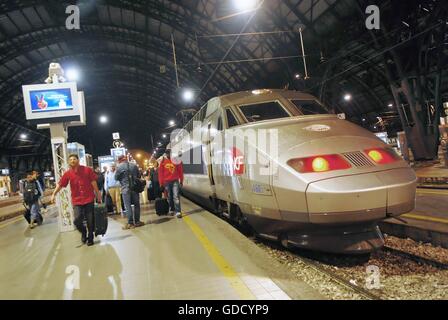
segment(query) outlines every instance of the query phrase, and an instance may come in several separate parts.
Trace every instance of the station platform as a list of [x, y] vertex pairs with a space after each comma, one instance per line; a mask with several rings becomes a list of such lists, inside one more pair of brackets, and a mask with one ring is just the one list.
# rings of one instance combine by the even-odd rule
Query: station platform
[[443, 167], [440, 163], [436, 162], [423, 162], [421, 163], [414, 163], [412, 167], [415, 171], [418, 179], [418, 183], [420, 187], [437, 188], [448, 189], [448, 168]]
[[142, 210], [142, 219], [147, 225], [131, 230], [122, 230], [125, 219], [120, 216], [110, 216], [107, 235], [95, 239], [95, 245], [90, 247], [81, 244], [79, 231], [59, 233], [58, 229], [56, 209], [52, 206], [44, 217], [44, 225], [30, 230], [22, 216], [0, 223], [0, 281], [2, 285], [0, 299], [165, 299], [174, 300], [217, 299], [324, 299], [320, 294], [304, 282], [292, 275], [287, 269], [226, 222], [186, 199], [182, 199], [184, 217], [180, 219], [173, 217], [160, 217], [155, 214], [152, 205], [143, 205]]
[[416, 207], [412, 212], [401, 215], [399, 219], [388, 219], [380, 224], [380, 229], [385, 233], [404, 238], [410, 238], [414, 240], [434, 244], [432, 245], [448, 248], [448, 190], [440, 189], [418, 188], [416, 196]]

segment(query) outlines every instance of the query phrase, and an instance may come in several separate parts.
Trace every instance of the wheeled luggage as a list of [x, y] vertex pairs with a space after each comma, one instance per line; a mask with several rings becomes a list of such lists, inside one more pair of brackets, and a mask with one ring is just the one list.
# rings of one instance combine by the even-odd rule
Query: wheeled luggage
[[108, 195], [107, 193], [105, 201], [106, 207], [107, 212], [110, 213], [108, 212], [112, 212], [114, 211], [114, 207], [112, 198], [109, 193]]
[[156, 214], [160, 216], [163, 215], [167, 215], [169, 211], [169, 204], [167, 199], [163, 198], [157, 198], [155, 201], [155, 208]]
[[106, 233], [108, 225], [108, 221], [106, 205], [104, 204], [95, 204], [94, 209], [94, 216], [95, 232], [95, 236], [102, 235]]
[[[25, 206], [24, 218], [25, 218], [28, 223], [29, 225], [31, 221], [31, 213], [30, 209]], [[42, 225], [43, 221], [43, 216], [42, 216], [39, 211], [36, 222], [38, 225]]]

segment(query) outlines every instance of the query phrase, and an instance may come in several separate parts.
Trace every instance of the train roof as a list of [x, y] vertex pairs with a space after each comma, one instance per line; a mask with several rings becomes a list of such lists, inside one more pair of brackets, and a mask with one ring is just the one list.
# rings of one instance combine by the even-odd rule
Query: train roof
[[220, 100], [220, 106], [223, 107], [231, 105], [235, 105], [243, 103], [248, 103], [266, 100], [270, 99], [274, 100], [279, 98], [294, 99], [313, 100], [317, 100], [317, 98], [310, 94], [293, 90], [275, 89], [256, 89], [258, 90], [236, 92], [223, 95], [216, 97], [210, 100], [216, 99]]

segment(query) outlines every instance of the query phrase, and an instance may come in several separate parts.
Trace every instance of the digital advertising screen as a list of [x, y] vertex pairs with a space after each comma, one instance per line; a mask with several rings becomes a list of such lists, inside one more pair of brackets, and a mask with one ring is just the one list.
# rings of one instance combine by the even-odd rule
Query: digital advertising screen
[[46, 84], [28, 85], [22, 86], [23, 95], [26, 118], [35, 123], [43, 123], [60, 122], [77, 121], [81, 120], [81, 109], [79, 105], [79, 98], [76, 82], [66, 82], [64, 83]]
[[61, 110], [66, 110], [73, 109], [73, 103], [71, 95], [71, 90], [67, 88], [60, 88], [62, 89], [46, 90], [30, 90], [29, 95], [30, 95], [31, 109], [32, 113], [41, 112], [47, 112]]

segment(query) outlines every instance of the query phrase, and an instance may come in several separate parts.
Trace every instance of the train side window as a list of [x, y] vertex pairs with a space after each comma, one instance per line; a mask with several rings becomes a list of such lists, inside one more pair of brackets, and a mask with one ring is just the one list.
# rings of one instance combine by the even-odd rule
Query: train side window
[[223, 124], [221, 115], [218, 119], [217, 128], [218, 131], [222, 131], [223, 129]]
[[235, 126], [239, 125], [239, 124], [234, 115], [230, 109], [226, 109], [226, 113], [228, 126], [229, 128]]

